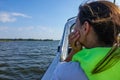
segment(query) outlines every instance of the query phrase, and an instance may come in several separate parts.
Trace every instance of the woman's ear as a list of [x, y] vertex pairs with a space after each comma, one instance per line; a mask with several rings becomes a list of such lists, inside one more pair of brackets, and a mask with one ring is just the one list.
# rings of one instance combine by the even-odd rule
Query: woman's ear
[[88, 34], [90, 30], [90, 26], [89, 22], [85, 21], [83, 25], [83, 29], [84, 35], [87, 35]]

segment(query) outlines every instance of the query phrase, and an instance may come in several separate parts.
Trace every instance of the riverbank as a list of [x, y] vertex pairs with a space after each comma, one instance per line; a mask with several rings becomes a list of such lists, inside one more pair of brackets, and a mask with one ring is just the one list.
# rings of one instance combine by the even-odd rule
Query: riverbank
[[55, 41], [52, 39], [0, 39], [1, 42], [3, 42], [6, 41], [4, 42], [11, 41]]

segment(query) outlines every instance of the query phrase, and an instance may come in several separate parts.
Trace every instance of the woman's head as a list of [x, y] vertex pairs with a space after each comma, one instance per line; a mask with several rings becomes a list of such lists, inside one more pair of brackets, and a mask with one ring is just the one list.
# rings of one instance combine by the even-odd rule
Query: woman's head
[[107, 46], [112, 46], [115, 41], [116, 43], [116, 37], [118, 34], [119, 32], [120, 34], [120, 9], [113, 3], [106, 1], [98, 1], [94, 2], [88, 3], [84, 5], [79, 7], [78, 20], [79, 24], [84, 27], [83, 25], [85, 24], [91, 26], [97, 37], [98, 42], [104, 43]]
[[[98, 43], [102, 44], [100, 43], [104, 44], [102, 46], [113, 46], [111, 49], [108, 53], [96, 66], [93, 70], [92, 72], [93, 74], [101, 72], [107, 69], [112, 66], [114, 65], [112, 64], [118, 63], [116, 62], [120, 60], [120, 10], [118, 6], [117, 6], [113, 3], [106, 1], [96, 1], [94, 2], [88, 3], [84, 5], [79, 7], [79, 9], [78, 18], [76, 23], [77, 28], [79, 27], [81, 35], [80, 37], [84, 39], [82, 41], [80, 38], [79, 42], [80, 40], [85, 46], [85, 47], [89, 45], [85, 45], [88, 40], [90, 46], [91, 45], [94, 43], [90, 42], [90, 41], [95, 39], [97, 41], [93, 41]], [[114, 46], [113, 45], [114, 43], [117, 43], [117, 45], [115, 44]], [[99, 46], [98, 44], [93, 47]], [[87, 37], [86, 38], [84, 34], [86, 34]], [[90, 33], [92, 35], [90, 36]], [[93, 38], [89, 38], [91, 37], [92, 37]], [[118, 36], [119, 34], [119, 38]]]

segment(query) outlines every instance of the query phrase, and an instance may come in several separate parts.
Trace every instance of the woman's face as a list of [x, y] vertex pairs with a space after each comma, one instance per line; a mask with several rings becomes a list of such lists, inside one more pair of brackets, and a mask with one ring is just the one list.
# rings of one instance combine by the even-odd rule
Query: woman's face
[[75, 32], [79, 32], [79, 35], [80, 37], [78, 41], [82, 44], [83, 44], [84, 40], [83, 30], [84, 32], [83, 27], [80, 23], [79, 19], [77, 17], [76, 23], [74, 29]]

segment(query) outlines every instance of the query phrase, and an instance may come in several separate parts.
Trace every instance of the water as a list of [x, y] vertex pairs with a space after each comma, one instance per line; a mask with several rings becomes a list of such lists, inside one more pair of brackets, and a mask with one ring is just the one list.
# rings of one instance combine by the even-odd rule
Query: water
[[15, 42], [0, 42], [0, 80], [40, 80], [46, 70], [52, 61], [55, 56], [55, 54], [57, 50], [57, 48], [59, 41], [17, 41]]

